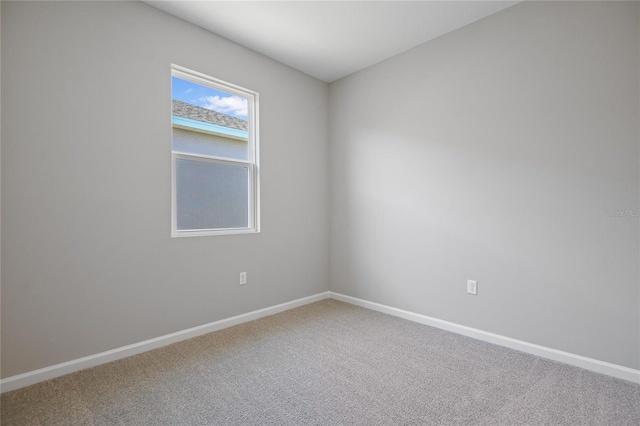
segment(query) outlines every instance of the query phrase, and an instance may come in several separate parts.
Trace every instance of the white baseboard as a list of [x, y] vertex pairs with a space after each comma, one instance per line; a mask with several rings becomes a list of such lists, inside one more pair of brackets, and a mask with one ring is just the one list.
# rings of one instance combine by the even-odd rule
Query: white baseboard
[[329, 291], [217, 321], [111, 350], [21, 374], [0, 380], [0, 392], [7, 392], [88, 368], [114, 361], [161, 347], [282, 312], [308, 304], [330, 298], [445, 330], [534, 355], [636, 383], [640, 383], [640, 371], [626, 367], [522, 341], [446, 321], [372, 302]]
[[328, 291], [318, 294], [288, 302], [206, 324], [114, 349], [36, 370], [13, 376], [0, 380], [0, 389], [2, 393], [14, 390], [71, 373], [124, 358], [188, 339], [268, 316], [328, 298]]
[[490, 343], [517, 350], [526, 353], [578, 367], [595, 372], [626, 380], [635, 383], [640, 383], [640, 371], [626, 367], [562, 351], [522, 341], [431, 317], [399, 309], [330, 291], [328, 297], [334, 299], [355, 305], [412, 321], [452, 332]]

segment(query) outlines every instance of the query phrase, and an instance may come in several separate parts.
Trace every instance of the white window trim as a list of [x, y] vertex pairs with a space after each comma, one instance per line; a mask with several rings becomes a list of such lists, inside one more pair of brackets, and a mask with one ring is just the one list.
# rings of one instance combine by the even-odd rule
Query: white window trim
[[[260, 232], [260, 203], [259, 154], [258, 109], [259, 94], [254, 91], [214, 78], [178, 65], [171, 64], [172, 76], [206, 86], [212, 86], [220, 90], [246, 98], [248, 102], [248, 161], [197, 154], [171, 151], [171, 237], [189, 237], [256, 233]], [[249, 226], [245, 228], [231, 228], [184, 230], [177, 230], [177, 205], [176, 176], [176, 163], [178, 159], [192, 159], [223, 164], [248, 167], [249, 174], [248, 181], [248, 216]]]

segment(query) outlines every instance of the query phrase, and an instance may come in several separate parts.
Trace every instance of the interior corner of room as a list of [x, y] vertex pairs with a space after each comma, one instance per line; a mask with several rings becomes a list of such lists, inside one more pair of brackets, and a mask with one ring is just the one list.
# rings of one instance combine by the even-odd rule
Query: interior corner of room
[[[1, 2], [1, 150], [1, 375], [5, 391], [329, 297], [628, 380], [640, 382], [639, 72], [639, 15], [637, 2], [533, 2], [525, 1], [358, 71], [327, 82], [313, 77], [141, 2]], [[171, 239], [171, 168], [170, 79], [172, 62], [260, 92], [260, 233]]]

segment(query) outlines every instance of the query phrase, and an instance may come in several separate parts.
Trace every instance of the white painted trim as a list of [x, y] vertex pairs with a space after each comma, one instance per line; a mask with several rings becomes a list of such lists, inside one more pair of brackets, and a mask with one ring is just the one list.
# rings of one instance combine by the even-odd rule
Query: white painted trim
[[0, 381], [0, 389], [2, 393], [14, 390], [71, 373], [117, 360], [192, 338], [258, 319], [308, 304], [323, 300], [328, 298], [328, 291], [318, 294], [228, 318], [136, 343], [107, 351], [6, 378]]
[[329, 298], [405, 319], [411, 321], [452, 332], [476, 339], [555, 361], [636, 383], [640, 383], [640, 371], [615, 364], [586, 357], [519, 340], [450, 322], [361, 299], [334, 292], [329, 291]]
[[640, 383], [640, 371], [626, 367], [522, 341], [423, 315], [329, 291], [217, 321], [107, 351], [32, 371], [0, 380], [0, 389], [3, 393], [85, 369], [121, 359], [185, 340], [265, 317], [329, 298], [434, 327], [545, 358], [636, 383]]
[[253, 163], [245, 160], [233, 159], [203, 154], [197, 154], [179, 151], [172, 151], [172, 153], [176, 158], [180, 159], [189, 160], [200, 161], [224, 165], [228, 165], [240, 167], [249, 167], [253, 165]]

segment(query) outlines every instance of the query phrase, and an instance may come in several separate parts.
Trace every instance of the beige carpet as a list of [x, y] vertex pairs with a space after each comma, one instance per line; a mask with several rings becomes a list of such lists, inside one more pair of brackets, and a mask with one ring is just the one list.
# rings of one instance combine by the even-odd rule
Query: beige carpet
[[4, 394], [1, 398], [1, 425], [381, 425], [440, 425], [453, 424], [476, 425], [640, 425], [640, 386], [627, 382], [539, 358], [332, 300], [326, 300], [273, 316]]

